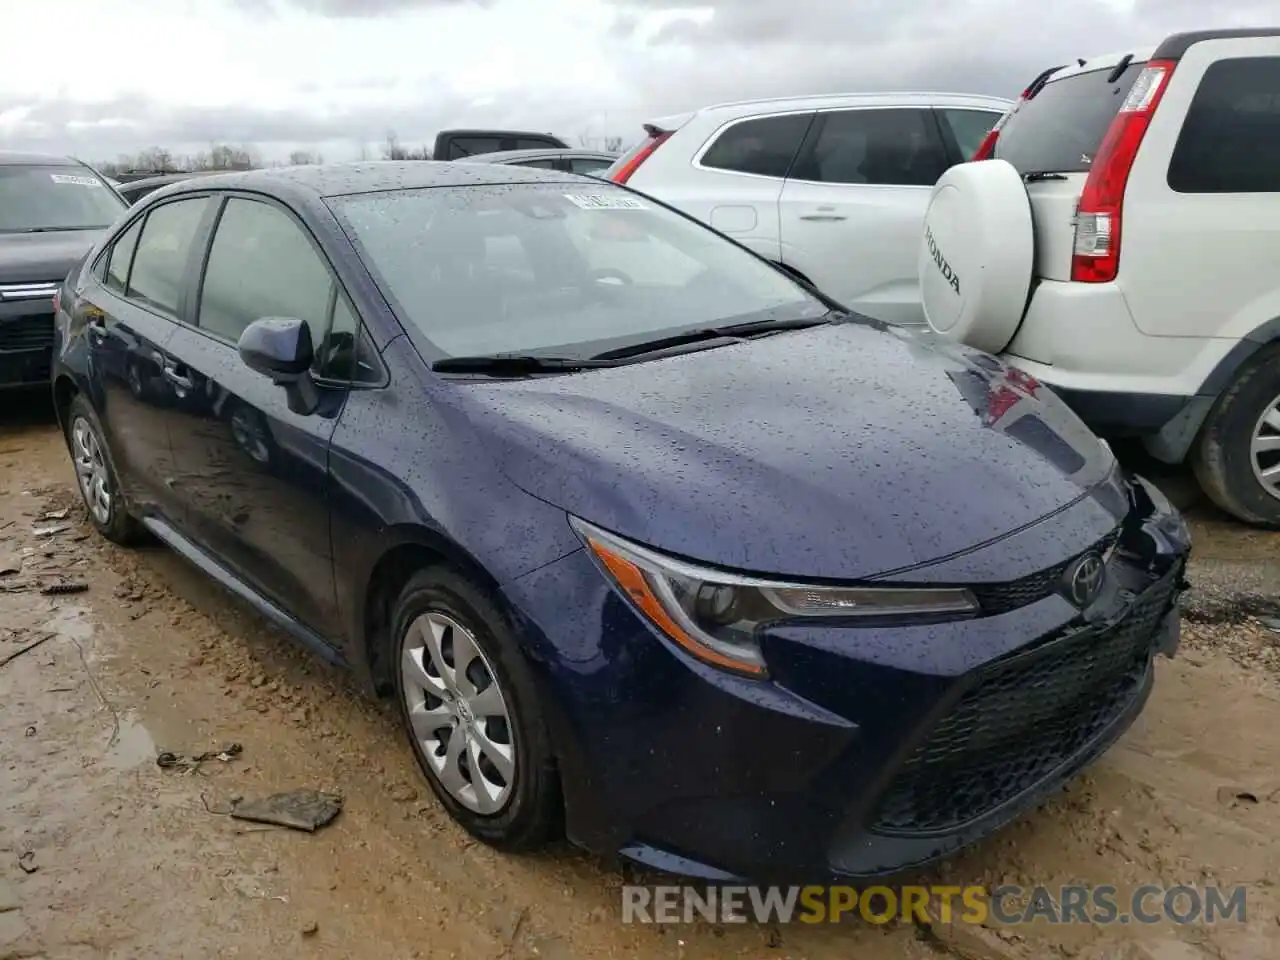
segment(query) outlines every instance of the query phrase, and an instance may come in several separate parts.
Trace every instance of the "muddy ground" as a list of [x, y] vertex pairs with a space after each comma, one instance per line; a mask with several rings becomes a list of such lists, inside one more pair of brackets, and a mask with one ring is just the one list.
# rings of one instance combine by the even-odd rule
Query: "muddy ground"
[[[621, 923], [619, 868], [566, 847], [535, 857], [506, 857], [473, 842], [443, 815], [426, 790], [388, 710], [360, 699], [341, 676], [310, 657], [161, 547], [126, 552], [99, 541], [83, 520], [65, 450], [48, 417], [0, 415], [0, 565], [20, 559], [22, 572], [0, 577], [0, 662], [34, 642], [48, 639], [0, 667], [0, 958], [342, 957], [347, 958], [756, 958], [1120, 958], [1170, 960], [1275, 958], [1280, 950], [1280, 620], [1274, 620], [1280, 586], [1280, 535], [1247, 531], [1201, 505], [1192, 506], [1197, 549], [1182, 655], [1159, 664], [1156, 691], [1146, 712], [1118, 746], [1048, 805], [932, 875], [934, 882], [964, 883], [1248, 885], [1245, 924], [990, 929], [939, 925], [930, 936], [910, 926], [849, 921], [836, 926], [683, 925], [664, 928]], [[247, 824], [223, 815], [230, 796], [257, 796], [300, 786], [343, 793], [346, 809], [331, 825], [313, 834]], [[158, 751], [198, 752], [234, 741], [244, 753], [230, 762], [210, 761], [193, 773], [156, 766]], [[20, 586], [41, 571], [87, 582], [85, 593], [54, 597]]]

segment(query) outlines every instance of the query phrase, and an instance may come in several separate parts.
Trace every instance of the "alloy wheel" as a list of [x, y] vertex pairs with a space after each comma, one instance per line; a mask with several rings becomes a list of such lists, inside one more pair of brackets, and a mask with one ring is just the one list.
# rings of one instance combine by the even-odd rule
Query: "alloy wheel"
[[92, 426], [84, 417], [77, 417], [72, 423], [72, 443], [74, 464], [83, 498], [94, 519], [101, 525], [106, 526], [111, 521], [112, 495], [110, 477], [101, 447]]
[[481, 815], [496, 815], [509, 803], [515, 781], [517, 760], [510, 712], [495, 670], [471, 632], [445, 613], [431, 611], [418, 616], [410, 625], [402, 642], [400, 669], [405, 706], [416, 745], [444, 791], [465, 808]]
[[1276, 397], [1267, 407], [1255, 426], [1251, 441], [1250, 457], [1254, 475], [1267, 493], [1276, 498], [1280, 498], [1280, 397]]

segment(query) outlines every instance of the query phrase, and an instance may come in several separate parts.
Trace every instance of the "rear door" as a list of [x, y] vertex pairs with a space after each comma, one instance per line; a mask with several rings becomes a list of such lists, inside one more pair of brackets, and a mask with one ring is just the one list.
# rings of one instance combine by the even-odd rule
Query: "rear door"
[[1119, 59], [1099, 65], [1092, 60], [1083, 68], [1069, 68], [1059, 72], [1030, 99], [1021, 103], [1004, 125], [995, 146], [994, 158], [1009, 161], [1026, 179], [1035, 233], [1035, 277], [1046, 280], [1070, 281], [1075, 240], [1075, 221], [1078, 203], [1094, 159], [1107, 132], [1145, 62], [1134, 59], [1117, 71]]
[[916, 260], [923, 219], [934, 182], [951, 165], [936, 121], [930, 108], [873, 107], [820, 112], [782, 190], [780, 204], [782, 261], [806, 275], [820, 290], [854, 309], [887, 322], [914, 324], [923, 323]]
[[[172, 432], [175, 455], [184, 470], [180, 491], [185, 510], [184, 533], [244, 581], [320, 635], [332, 636], [335, 604], [329, 525], [327, 474], [329, 441], [347, 393], [346, 384], [329, 379], [329, 344], [350, 341], [356, 319], [322, 252], [307, 229], [288, 209], [261, 198], [230, 196], [222, 207], [193, 297], [192, 322], [179, 327], [168, 348], [183, 381], [182, 390], [196, 401], [188, 406], [186, 421]], [[290, 411], [285, 390], [248, 368], [238, 356], [237, 338], [252, 321], [265, 316], [294, 317], [309, 323], [316, 352], [320, 403], [313, 413]]]
[[739, 120], [719, 129], [693, 158], [695, 176], [676, 176], [650, 184], [647, 180], [637, 185], [668, 203], [714, 227], [774, 262], [781, 262], [779, 203], [785, 179], [815, 114], [810, 112], [780, 114]]
[[172, 486], [175, 475], [169, 431], [181, 400], [166, 377], [168, 345], [186, 306], [185, 279], [198, 252], [198, 241], [213, 211], [209, 196], [172, 200], [154, 206], [117, 237], [97, 265], [95, 282], [86, 287], [78, 304], [79, 318], [86, 322], [91, 383], [96, 404], [125, 496], [134, 512], [172, 518], [179, 510]]

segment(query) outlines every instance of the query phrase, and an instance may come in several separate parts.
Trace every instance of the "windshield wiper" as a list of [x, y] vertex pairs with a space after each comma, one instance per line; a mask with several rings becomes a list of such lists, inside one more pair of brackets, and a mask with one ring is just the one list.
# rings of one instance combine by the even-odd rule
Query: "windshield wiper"
[[1035, 171], [1024, 174], [1022, 179], [1027, 183], [1046, 181], [1055, 181], [1059, 180], [1066, 181], [1068, 177], [1060, 173], [1045, 171]]
[[769, 319], [695, 329], [602, 352], [589, 359], [599, 361], [609, 361], [636, 357], [677, 347], [715, 340], [741, 340], [769, 333], [803, 329], [826, 324], [843, 315], [833, 311], [820, 317]]
[[517, 376], [551, 372], [570, 372], [584, 369], [610, 367], [616, 364], [594, 358], [589, 359], [525, 354], [495, 354], [489, 355], [459, 356], [444, 358], [430, 364], [433, 371], [445, 373], [482, 373]]

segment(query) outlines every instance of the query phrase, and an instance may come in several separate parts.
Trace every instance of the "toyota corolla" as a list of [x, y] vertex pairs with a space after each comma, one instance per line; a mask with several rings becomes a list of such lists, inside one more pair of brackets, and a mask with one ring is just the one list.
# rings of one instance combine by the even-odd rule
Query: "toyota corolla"
[[383, 696], [393, 696], [422, 771], [444, 808], [475, 836], [504, 849], [529, 849], [563, 832], [583, 847], [710, 879], [881, 875], [931, 861], [983, 836], [1035, 804], [1112, 744], [1141, 710], [1152, 685], [1154, 655], [1174, 652], [1189, 537], [1181, 518], [1150, 483], [1124, 474], [1109, 451], [1044, 387], [985, 354], [931, 342], [852, 314], [706, 226], [624, 187], [560, 173], [490, 165], [379, 163], [233, 173], [166, 186], [137, 205], [70, 275], [58, 298], [54, 397], [91, 520], [106, 537], [126, 544], [148, 531]]

